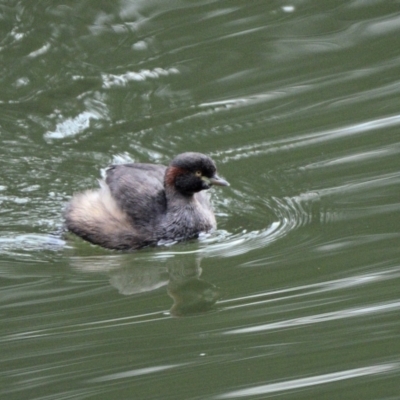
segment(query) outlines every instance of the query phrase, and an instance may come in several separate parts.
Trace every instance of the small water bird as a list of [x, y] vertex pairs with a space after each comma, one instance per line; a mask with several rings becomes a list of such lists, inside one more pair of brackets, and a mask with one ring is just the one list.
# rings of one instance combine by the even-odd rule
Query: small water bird
[[99, 189], [85, 191], [74, 195], [66, 207], [64, 214], [67, 229], [85, 240], [109, 249], [136, 249], [161, 243], [179, 241], [195, 238], [202, 232], [208, 232], [216, 228], [216, 220], [206, 191], [213, 185], [222, 186], [229, 186], [228, 182], [217, 175], [216, 165], [210, 157], [200, 153], [186, 152], [176, 156], [167, 167], [163, 165], [139, 163], [112, 165], [106, 170], [105, 180], [101, 180]]

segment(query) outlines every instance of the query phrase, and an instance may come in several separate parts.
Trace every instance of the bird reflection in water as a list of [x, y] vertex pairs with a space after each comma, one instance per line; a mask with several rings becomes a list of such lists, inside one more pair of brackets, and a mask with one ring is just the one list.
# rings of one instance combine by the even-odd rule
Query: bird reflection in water
[[75, 269], [87, 273], [106, 273], [110, 276], [109, 283], [122, 294], [127, 296], [152, 291], [166, 286], [168, 295], [173, 299], [173, 304], [169, 311], [171, 315], [179, 317], [207, 312], [213, 309], [214, 304], [221, 298], [221, 290], [215, 285], [201, 278], [202, 270], [200, 266], [201, 259], [193, 259], [193, 254], [183, 254], [177, 253], [172, 256], [168, 254], [165, 258], [153, 258], [141, 260], [135, 260], [136, 265], [132, 266], [132, 255], [122, 254], [109, 257], [100, 256], [78, 257], [71, 257], [71, 266]]
[[170, 276], [167, 289], [169, 295], [174, 301], [174, 303], [170, 310], [171, 315], [177, 316], [181, 316], [210, 311], [214, 305], [221, 296], [221, 292], [219, 288], [213, 284], [202, 279], [200, 277], [202, 271], [200, 266], [198, 264], [193, 268], [188, 268], [183, 265], [175, 265], [169, 268]]

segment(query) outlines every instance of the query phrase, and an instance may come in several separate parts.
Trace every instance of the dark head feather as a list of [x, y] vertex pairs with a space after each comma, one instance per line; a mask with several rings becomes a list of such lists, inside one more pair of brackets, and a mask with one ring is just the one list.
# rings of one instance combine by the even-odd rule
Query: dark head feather
[[168, 187], [173, 187], [182, 194], [187, 195], [191, 195], [202, 190], [209, 189], [210, 185], [201, 177], [211, 178], [215, 176], [216, 172], [216, 167], [214, 161], [204, 154], [192, 152], [188, 152], [177, 155], [171, 162], [165, 174], [165, 185]]

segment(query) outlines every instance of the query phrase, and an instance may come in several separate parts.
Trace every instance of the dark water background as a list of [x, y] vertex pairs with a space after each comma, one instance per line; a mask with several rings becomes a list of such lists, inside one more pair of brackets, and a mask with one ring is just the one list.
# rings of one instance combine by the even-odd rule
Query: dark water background
[[[261, 399], [279, 396], [288, 399], [400, 399], [400, 2], [381, 0], [209, 1], [157, 0], [85, 1], [1, 1], [0, 6], [0, 228], [0, 397], [6, 399], [56, 400], [75, 399]], [[190, 150], [210, 154], [232, 187], [212, 191], [219, 227], [215, 234], [190, 243], [144, 250], [133, 254], [108, 251], [74, 238], [60, 236], [63, 208], [73, 192], [96, 186], [101, 169], [116, 160], [167, 163], [175, 154]]]

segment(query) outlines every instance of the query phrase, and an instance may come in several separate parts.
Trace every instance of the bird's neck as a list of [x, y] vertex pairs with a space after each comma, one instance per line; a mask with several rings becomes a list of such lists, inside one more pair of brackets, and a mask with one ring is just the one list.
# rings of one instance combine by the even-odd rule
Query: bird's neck
[[177, 209], [188, 206], [193, 205], [197, 202], [193, 193], [187, 193], [189, 194], [179, 192], [175, 187], [172, 187], [166, 184], [165, 189], [166, 196], [167, 202], [167, 209]]

